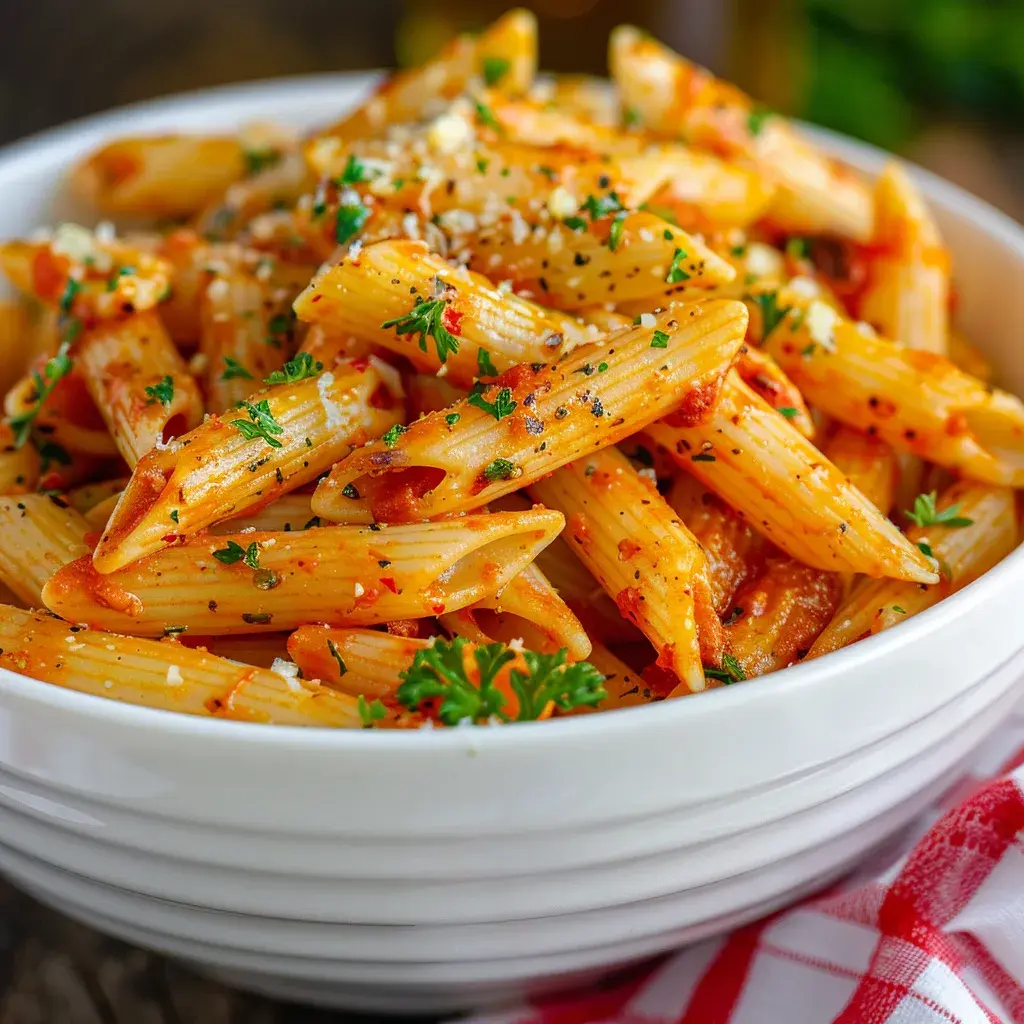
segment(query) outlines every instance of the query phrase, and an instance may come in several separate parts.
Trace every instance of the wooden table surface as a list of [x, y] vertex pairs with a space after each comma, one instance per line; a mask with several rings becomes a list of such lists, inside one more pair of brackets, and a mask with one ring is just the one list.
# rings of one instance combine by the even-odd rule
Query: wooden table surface
[[363, 1016], [291, 1006], [239, 993], [198, 976], [169, 961], [101, 935], [36, 902], [0, 880], [0, 1024], [361, 1024], [371, 1019]]

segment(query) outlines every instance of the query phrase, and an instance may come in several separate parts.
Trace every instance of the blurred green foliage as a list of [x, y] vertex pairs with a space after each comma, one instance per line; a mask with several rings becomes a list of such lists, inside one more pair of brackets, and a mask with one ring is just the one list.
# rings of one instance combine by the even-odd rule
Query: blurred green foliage
[[810, 63], [802, 116], [890, 149], [898, 148], [922, 126], [938, 118], [977, 121], [1020, 128], [1024, 125], [1024, 3], [1019, 0], [803, 0], [809, 28]]

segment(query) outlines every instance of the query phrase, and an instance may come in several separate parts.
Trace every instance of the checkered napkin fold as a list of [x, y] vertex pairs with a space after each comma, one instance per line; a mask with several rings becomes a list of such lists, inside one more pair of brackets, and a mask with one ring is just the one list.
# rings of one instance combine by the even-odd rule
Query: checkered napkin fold
[[973, 774], [949, 793], [917, 827], [843, 883], [824, 894], [726, 936], [702, 942], [595, 989], [471, 1019], [467, 1024], [908, 1024], [1024, 1024], [1024, 709], [1022, 705], [1000, 733], [987, 743]]

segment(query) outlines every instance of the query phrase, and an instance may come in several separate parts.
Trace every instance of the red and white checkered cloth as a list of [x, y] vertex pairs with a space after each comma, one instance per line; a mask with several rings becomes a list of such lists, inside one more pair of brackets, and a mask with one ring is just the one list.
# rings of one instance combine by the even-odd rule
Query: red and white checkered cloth
[[956, 786], [923, 822], [902, 837], [899, 844], [826, 893], [724, 937], [700, 943], [593, 990], [474, 1019], [466, 1024], [917, 1024], [1024, 1024], [1024, 705], [985, 748], [972, 777]]

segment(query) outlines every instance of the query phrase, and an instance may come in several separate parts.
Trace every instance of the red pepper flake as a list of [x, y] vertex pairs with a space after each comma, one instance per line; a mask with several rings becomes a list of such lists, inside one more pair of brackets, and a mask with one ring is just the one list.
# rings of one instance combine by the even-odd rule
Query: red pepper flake
[[392, 577], [384, 577], [379, 578], [379, 582], [393, 593], [397, 595], [399, 592], [395, 579]]
[[443, 327], [453, 335], [459, 335], [462, 320], [464, 313], [457, 311], [451, 304], [446, 304], [441, 319]]
[[637, 625], [640, 617], [640, 608], [642, 599], [638, 589], [630, 586], [622, 589], [615, 597], [615, 602], [622, 616]]
[[618, 544], [619, 559], [622, 561], [628, 561], [641, 551], [641, 546], [634, 541], [628, 538], [623, 538]]

